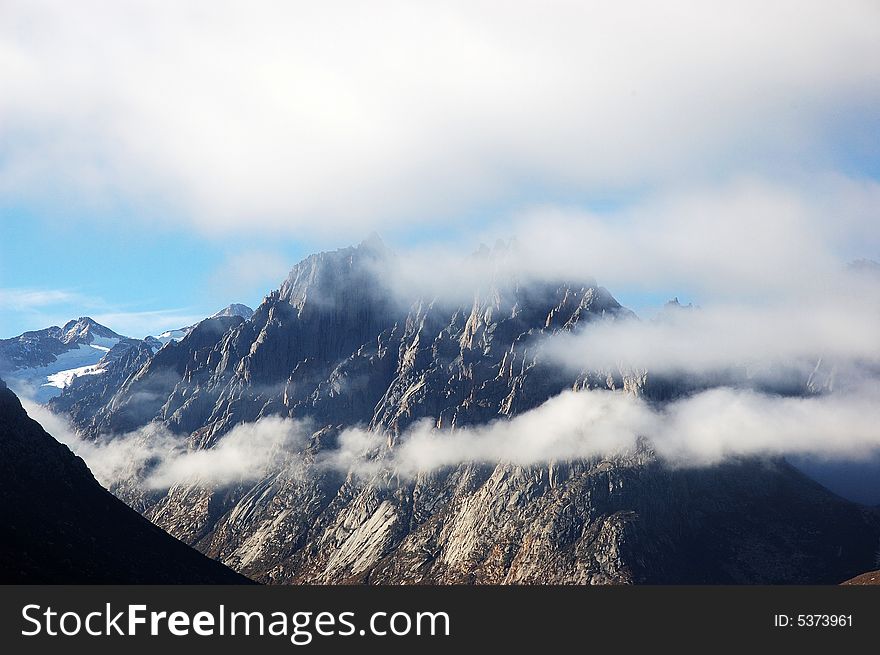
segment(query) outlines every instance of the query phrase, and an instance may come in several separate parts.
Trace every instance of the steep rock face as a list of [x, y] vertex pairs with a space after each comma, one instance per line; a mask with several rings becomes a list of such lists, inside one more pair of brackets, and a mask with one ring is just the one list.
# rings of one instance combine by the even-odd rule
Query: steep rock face
[[76, 424], [85, 425], [94, 420], [95, 413], [108, 403], [129, 378], [134, 375], [151, 360], [156, 350], [155, 345], [146, 340], [122, 339], [107, 352], [98, 363], [103, 372], [99, 375], [87, 375], [74, 378], [61, 394], [49, 400], [47, 404], [52, 411], [66, 415]]
[[248, 581], [220, 564], [207, 558], [160, 530], [101, 487], [81, 460], [49, 435], [25, 413], [16, 397], [0, 379], [0, 477], [4, 481], [0, 487], [0, 580], [4, 583], [188, 583], [192, 584], [215, 583], [237, 584]]
[[[409, 484], [388, 478], [361, 483], [348, 478], [338, 488], [317, 476], [306, 484], [292, 476], [277, 476], [252, 487], [216, 525], [196, 540], [199, 549], [265, 581], [289, 583], [545, 583], [578, 584], [645, 583], [835, 583], [872, 561], [879, 533], [875, 516], [829, 493], [793, 469], [779, 462], [745, 462], [712, 469], [670, 471], [660, 466], [646, 451], [607, 460], [527, 468], [504, 465], [493, 467], [462, 466], [448, 473], [423, 477]], [[176, 526], [189, 524], [178, 515]]]
[[657, 379], [642, 371], [584, 369], [578, 376], [561, 370], [541, 357], [542, 338], [596, 320], [612, 321], [633, 316], [594, 281], [522, 284], [510, 279], [483, 279], [467, 305], [420, 298], [403, 305], [386, 289], [389, 253], [374, 239], [359, 246], [313, 256], [298, 264], [278, 290], [270, 294], [250, 319], [209, 324], [159, 352], [78, 427], [92, 434], [120, 432], [154, 420], [168, 426], [193, 448], [212, 448], [233, 426], [272, 415], [311, 420], [314, 432], [303, 448], [288, 452], [262, 480], [221, 487], [182, 483], [152, 498], [131, 497], [150, 519], [197, 548], [262, 581], [424, 583], [836, 582], [870, 566], [879, 534], [874, 516], [830, 494], [781, 462], [749, 460], [707, 470], [669, 470], [658, 463], [647, 444], [607, 459], [531, 467], [463, 465], [407, 479], [391, 471], [366, 473], [322, 465], [322, 458], [337, 447], [342, 430], [362, 425], [387, 437], [381, 449], [393, 451], [402, 432], [421, 419], [441, 428], [460, 428], [508, 418], [533, 408], [565, 389], [608, 389], [643, 395], [658, 403], [690, 391], [678, 381]]
[[667, 471], [642, 452], [609, 461], [528, 469], [499, 465], [477, 489], [461, 494], [427, 522], [410, 531], [400, 544], [372, 565], [357, 571], [357, 563], [348, 571], [354, 579], [380, 583], [399, 582], [569, 584], [641, 583], [834, 583], [868, 557], [877, 534], [876, 524], [857, 508], [833, 496], [789, 467], [772, 463], [728, 465], [711, 470]]
[[[232, 327], [241, 324], [243, 319], [233, 316], [206, 319], [200, 323], [180, 342], [168, 343], [153, 355], [143, 358], [144, 351], [121, 361], [115, 369], [123, 381], [106, 403], [96, 408], [81, 396], [79, 388], [72, 389], [66, 394], [77, 407], [89, 407], [89, 412], [79, 411], [87, 420], [78, 423], [87, 434], [118, 434], [135, 429], [154, 419], [171, 420], [176, 411], [211, 378], [211, 371], [216, 362], [211, 359], [213, 345]], [[187, 391], [174, 395], [179, 384]], [[60, 407], [67, 399], [63, 398], [55, 404]]]

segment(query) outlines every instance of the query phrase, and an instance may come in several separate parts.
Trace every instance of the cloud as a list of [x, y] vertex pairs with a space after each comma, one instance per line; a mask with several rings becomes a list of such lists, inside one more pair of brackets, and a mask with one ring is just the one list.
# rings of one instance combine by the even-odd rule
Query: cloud
[[[390, 445], [385, 434], [355, 427], [342, 430], [336, 447], [318, 452], [316, 468], [369, 478], [389, 472], [405, 479], [463, 464], [509, 464], [528, 467], [632, 452], [640, 443], [648, 443], [661, 460], [672, 466], [708, 466], [742, 456], [805, 456], [832, 461], [869, 460], [880, 452], [880, 397], [876, 390], [802, 397], [784, 397], [740, 389], [716, 388], [657, 407], [623, 391], [566, 391], [530, 411], [508, 419], [450, 430], [436, 430], [430, 419], [413, 424]], [[65, 421], [41, 406], [25, 402], [28, 413], [85, 460], [99, 481], [107, 487], [132, 481], [146, 489], [166, 489], [177, 484], [218, 486], [258, 480], [273, 472], [292, 470], [313, 430], [307, 423], [275, 417], [237, 426], [209, 450], [187, 450], [184, 439], [154, 424], [129, 434], [93, 442], [80, 439]]]
[[[165, 330], [188, 326], [206, 317], [180, 308], [152, 310], [127, 310], [123, 307], [109, 303], [102, 298], [62, 289], [10, 288], [0, 288], [0, 303], [5, 309], [27, 315], [31, 329], [41, 329], [54, 325], [62, 325], [73, 318], [88, 315], [98, 322], [121, 334], [141, 338], [149, 334], [157, 334]], [[14, 335], [0, 332], [0, 338], [6, 338]], [[0, 331], [4, 327], [0, 321]]]
[[[401, 298], [436, 295], [462, 301], [472, 296], [475, 285], [488, 285], [496, 279], [579, 282], [593, 279], [617, 293], [672, 292], [698, 298], [738, 303], [809, 302], [853, 288], [855, 277], [846, 273], [846, 261], [880, 253], [879, 184], [833, 176], [812, 179], [810, 190], [800, 185], [774, 183], [751, 177], [707, 186], [672, 188], [621, 207], [594, 212], [556, 206], [534, 207], [457, 240], [437, 241], [403, 250], [387, 277]], [[466, 257], [461, 254], [473, 250], [474, 240], [512, 242], [506, 252], [496, 252], [494, 257]]]
[[226, 298], [232, 295], [252, 295], [255, 290], [259, 293], [265, 293], [268, 289], [276, 287], [286, 277], [292, 266], [291, 262], [280, 253], [262, 250], [246, 250], [228, 257], [212, 276], [210, 284], [216, 289], [223, 292]]
[[183, 481], [222, 486], [232, 483], [257, 480], [263, 477], [271, 470], [277, 470], [288, 452], [300, 449], [311, 433], [303, 422], [280, 418], [268, 417], [255, 422], [237, 425], [211, 449], [191, 450], [177, 456], [165, 459], [147, 478], [147, 486], [153, 488], [166, 488]]
[[650, 188], [675, 180], [721, 176], [736, 170], [787, 171], [831, 165], [853, 131], [871, 122], [880, 93], [880, 7], [871, 0], [848, 2], [845, 8], [825, 2], [651, 3], [518, 2], [418, 3], [195, 2], [173, 9], [148, 2], [117, 3], [95, 0], [73, 6], [49, 2], [6, 1], [0, 10], [0, 117], [2, 153], [0, 197], [44, 201], [50, 188], [56, 202], [141, 204], [151, 216], [185, 217], [205, 231], [266, 229], [293, 234], [343, 232], [363, 223], [403, 225], [445, 220], [451, 215], [545, 189], [561, 194]]
[[880, 396], [875, 392], [840, 394], [806, 397], [781, 397], [740, 390], [722, 389], [708, 391], [676, 403], [658, 415], [659, 423], [654, 432], [661, 457], [688, 465], [715, 463], [732, 456], [751, 455], [806, 455], [834, 460], [865, 459], [877, 454], [880, 449]]
[[719, 463], [733, 457], [754, 456], [806, 455], [834, 460], [865, 459], [880, 452], [880, 398], [876, 393], [864, 395], [832, 395], [792, 398], [719, 387], [678, 401], [658, 409], [633, 396], [620, 392], [598, 391], [566, 391], [532, 410], [508, 420], [500, 419], [485, 425], [445, 431], [435, 430], [431, 421], [422, 421], [403, 433], [393, 449], [383, 449], [381, 435], [358, 429], [349, 429], [340, 436], [340, 450], [324, 454], [319, 464], [332, 469], [350, 470], [368, 478], [382, 471], [392, 471], [405, 478], [467, 463], [490, 464], [507, 463], [523, 467], [613, 455], [633, 450], [644, 437], [660, 458], [672, 466], [705, 466]]
[[95, 441], [82, 439], [64, 418], [37, 404], [23, 400], [23, 405], [31, 417], [39, 422], [47, 432], [66, 445], [76, 454], [83, 458], [99, 482], [109, 489], [120, 483], [134, 483], [146, 489], [167, 489], [177, 484], [195, 484], [207, 486], [222, 486], [261, 479], [271, 471], [283, 468], [287, 453], [298, 451], [312, 433], [304, 422], [272, 417], [236, 426], [210, 449], [189, 450], [186, 435], [175, 435], [159, 424], [149, 424], [138, 430], [122, 435], [105, 436]]
[[96, 301], [78, 293], [59, 289], [37, 289], [15, 288], [2, 288], [0, 292], [0, 304], [9, 310], [18, 311], [27, 311], [63, 303], [78, 303], [86, 305], [94, 305]]
[[590, 323], [573, 332], [549, 336], [543, 344], [543, 352], [552, 362], [573, 372], [588, 370], [641, 370], [653, 375], [682, 376], [685, 380], [697, 376], [730, 373], [735, 369], [770, 382], [774, 376], [800, 371], [799, 383], [803, 385], [821, 360], [827, 373], [840, 384], [862, 384], [858, 370], [868, 366], [880, 371], [880, 311], [879, 288], [875, 286], [873, 299], [864, 295], [830, 298], [819, 296], [811, 304], [722, 305], [690, 310], [675, 310], [664, 313], [654, 320], [631, 319]]

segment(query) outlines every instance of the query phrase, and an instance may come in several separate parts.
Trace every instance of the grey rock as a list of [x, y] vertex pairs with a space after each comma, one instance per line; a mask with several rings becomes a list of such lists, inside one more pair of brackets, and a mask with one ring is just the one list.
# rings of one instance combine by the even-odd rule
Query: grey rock
[[[608, 459], [558, 463], [537, 467], [464, 465], [406, 480], [388, 471], [370, 478], [318, 466], [321, 455], [335, 448], [345, 427], [364, 426], [388, 436], [382, 448], [393, 449], [401, 433], [419, 419], [444, 429], [507, 419], [533, 408], [566, 389], [610, 389], [641, 395], [655, 404], [740, 377], [735, 371], [715, 379], [685, 380], [659, 377], [645, 371], [585, 369], [572, 375], [544, 360], [539, 345], [545, 336], [597, 321], [616, 321], [634, 316], [593, 280], [526, 283], [503, 279], [477, 280], [472, 304], [452, 305], [428, 297], [401, 304], [388, 290], [391, 252], [376, 237], [356, 247], [314, 255], [300, 262], [249, 318], [219, 317], [202, 322], [183, 339], [128, 367], [117, 390], [107, 389], [71, 415], [82, 432], [93, 435], [124, 432], [154, 421], [164, 425], [194, 448], [212, 448], [233, 426], [271, 415], [312, 421], [314, 433], [302, 449], [286, 453], [274, 472], [254, 483], [217, 487], [179, 485], [152, 497], [123, 489], [118, 492], [159, 525], [205, 553], [260, 581], [280, 583], [762, 583], [837, 582], [869, 568], [880, 532], [875, 514], [838, 498], [779, 460], [749, 459], [703, 469], [668, 469], [657, 460], [648, 443]], [[809, 393], [805, 379], [795, 379], [789, 392]], [[477, 257], [495, 256], [488, 248]]]

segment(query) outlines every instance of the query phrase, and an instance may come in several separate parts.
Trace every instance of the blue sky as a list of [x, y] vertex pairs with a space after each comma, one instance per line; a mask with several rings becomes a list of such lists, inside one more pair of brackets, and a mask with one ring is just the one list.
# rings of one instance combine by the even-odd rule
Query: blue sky
[[189, 230], [168, 228], [152, 229], [123, 215], [106, 217], [100, 222], [72, 219], [68, 222], [54, 217], [46, 217], [25, 208], [3, 208], [4, 237], [0, 254], [0, 287], [21, 292], [59, 291], [69, 296], [55, 301], [35, 301], [0, 314], [0, 335], [7, 337], [83, 315], [102, 317], [112, 329], [137, 337], [189, 324], [232, 302], [256, 306], [267, 292], [281, 281], [283, 273], [276, 270], [275, 280], [269, 274], [242, 284], [224, 279], [224, 265], [230, 256], [248, 250], [269, 251], [294, 263], [304, 254], [304, 245], [295, 240], [206, 238]]
[[[331, 238], [314, 239], [280, 238], [274, 235], [225, 235], [208, 237], [184, 226], [152, 228], [123, 214], [108, 214], [97, 220], [81, 217], [41, 213], [39, 208], [7, 207], [2, 209], [4, 238], [0, 247], [0, 287], [7, 292], [6, 302], [15, 308], [0, 313], [0, 339], [63, 322], [81, 315], [93, 315], [123, 334], [140, 337], [189, 324], [234, 301], [256, 307], [270, 290], [277, 287], [290, 267], [312, 252], [355, 244], [370, 234], [368, 224], [363, 232]], [[472, 243], [475, 249], [480, 240], [466, 241], [460, 228], [446, 227], [390, 230], [382, 237], [394, 247], [403, 249], [443, 241]], [[244, 280], [230, 268], [236, 258], [252, 256], [273, 260], [267, 268]], [[671, 296], [663, 290], [651, 293], [637, 291], [620, 297], [631, 306], [645, 307], [663, 304]], [[483, 220], [469, 215], [465, 223], [473, 230], [485, 229], [512, 208], [487, 213]], [[603, 199], [589, 206], [605, 210], [617, 204]]]
[[643, 1], [611, 7], [586, 3], [518, 3], [501, 14], [489, 3], [364, 7], [355, 2], [226, 4], [194, 2], [175, 12], [150, 4], [88, 1], [75, 8], [38, 2], [3, 4], [0, 14], [0, 228], [0, 338], [88, 314], [133, 337], [179, 327], [235, 301], [255, 306], [300, 258], [315, 250], [348, 246], [376, 231], [395, 249], [469, 252], [496, 238], [529, 238], [530, 274], [558, 268], [561, 275], [593, 275], [627, 305], [646, 312], [674, 295], [704, 304], [720, 298], [794, 292], [783, 264], [821, 277], [853, 257], [879, 258], [880, 6], [868, 0], [837, 8], [826, 2], [681, 3], [676, 11]]

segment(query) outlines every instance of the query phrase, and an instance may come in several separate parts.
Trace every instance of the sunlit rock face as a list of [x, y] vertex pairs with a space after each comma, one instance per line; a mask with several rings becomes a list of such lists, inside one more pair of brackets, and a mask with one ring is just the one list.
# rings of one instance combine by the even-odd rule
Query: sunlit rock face
[[[119, 483], [113, 490], [162, 527], [203, 552], [260, 581], [279, 583], [802, 583], [837, 582], [871, 567], [880, 534], [875, 515], [831, 494], [781, 461], [748, 459], [709, 468], [669, 468], [657, 460], [648, 441], [609, 457], [525, 467], [502, 462], [473, 462], [406, 475], [391, 468], [326, 465], [347, 428], [363, 427], [383, 437], [371, 457], [394, 452], [407, 430], [421, 420], [445, 431], [518, 416], [565, 390], [608, 389], [661, 403], [694, 390], [694, 381], [655, 378], [646, 370], [563, 369], [542, 355], [542, 339], [596, 321], [619, 321], [633, 316], [593, 280], [528, 282], [494, 276], [475, 281], [468, 302], [431, 297], [400, 298], [395, 281], [394, 255], [375, 237], [356, 247], [314, 255], [302, 261], [250, 316], [217, 316], [202, 322], [181, 339], [144, 358], [134, 352], [104, 373], [112, 388], [86, 378], [63, 392], [55, 403], [88, 438], [122, 434], [148, 424], [162, 425], [192, 449], [213, 449], [237, 426], [275, 415], [303, 421], [308, 433], [303, 442], [278, 453], [270, 470], [257, 478], [224, 485], [189, 480], [163, 490]], [[490, 258], [504, 255], [496, 250], [475, 255]]]

